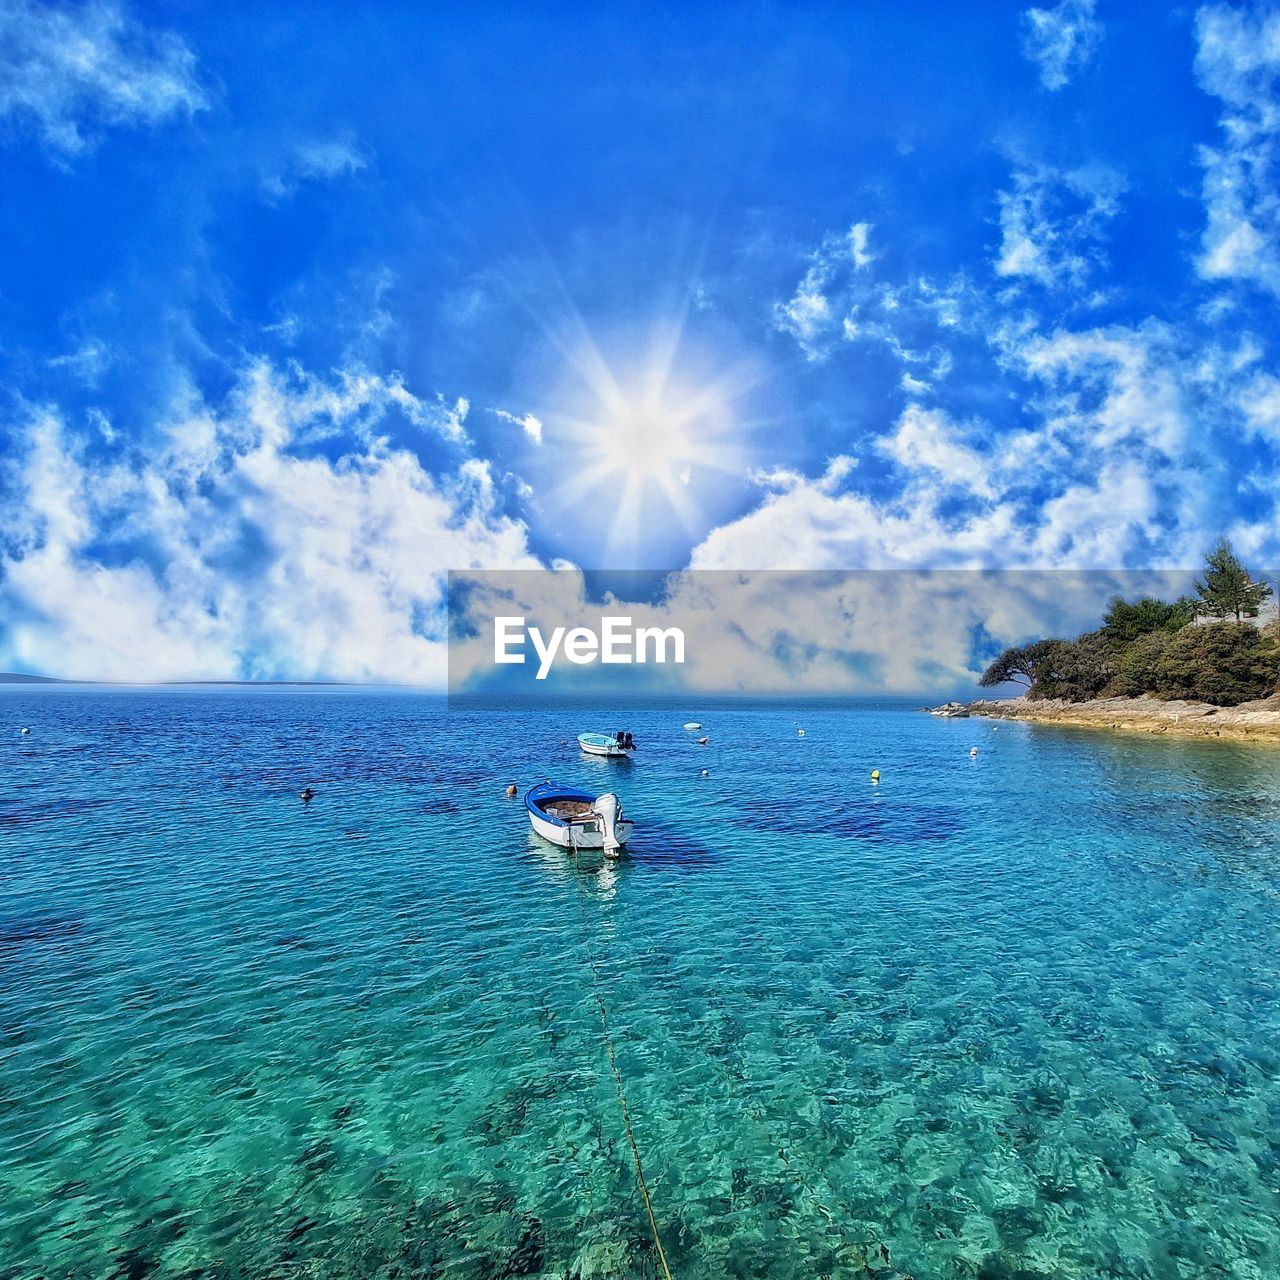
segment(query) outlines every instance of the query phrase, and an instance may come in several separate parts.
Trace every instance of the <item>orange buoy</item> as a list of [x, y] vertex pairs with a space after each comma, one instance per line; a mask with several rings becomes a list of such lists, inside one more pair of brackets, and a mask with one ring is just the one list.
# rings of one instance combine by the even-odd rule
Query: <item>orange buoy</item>
[[517, 784], [511, 783], [506, 789], [505, 793], [507, 797], [515, 797], [518, 792]]

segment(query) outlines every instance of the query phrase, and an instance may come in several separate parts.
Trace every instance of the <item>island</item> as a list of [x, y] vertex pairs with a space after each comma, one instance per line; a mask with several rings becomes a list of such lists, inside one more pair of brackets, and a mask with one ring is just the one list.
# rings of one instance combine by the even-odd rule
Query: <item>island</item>
[[1100, 627], [1071, 639], [1045, 638], [1005, 649], [989, 664], [978, 683], [984, 688], [1017, 687], [1017, 696], [945, 705], [932, 710], [939, 717], [980, 716], [1080, 727], [1117, 729], [1184, 736], [1280, 741], [1280, 620], [1262, 621], [1263, 603], [1273, 595], [1270, 584], [1254, 580], [1225, 537], [1210, 552], [1193, 594], [1168, 602], [1147, 595], [1135, 601], [1112, 597]]

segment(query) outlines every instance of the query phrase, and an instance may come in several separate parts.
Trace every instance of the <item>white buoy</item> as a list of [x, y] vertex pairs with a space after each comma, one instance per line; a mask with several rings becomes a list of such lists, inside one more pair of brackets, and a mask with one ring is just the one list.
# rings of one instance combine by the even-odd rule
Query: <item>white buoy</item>
[[700, 772], [700, 776], [705, 777], [709, 776], [709, 769], [703, 768]]
[[979, 753], [979, 750], [977, 746], [973, 746], [970, 751], [970, 757], [977, 757]]
[[806, 731], [802, 728], [797, 730], [797, 736], [801, 737], [805, 736]]
[[30, 734], [30, 728], [25, 726], [20, 729], [20, 732], [22, 735], [26, 735]]

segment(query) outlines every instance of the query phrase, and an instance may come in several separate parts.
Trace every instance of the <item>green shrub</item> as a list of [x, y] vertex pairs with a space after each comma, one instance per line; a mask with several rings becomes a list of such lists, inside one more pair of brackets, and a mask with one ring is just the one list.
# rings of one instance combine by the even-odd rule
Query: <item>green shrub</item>
[[1044, 668], [1039, 674], [1030, 692], [1032, 698], [1060, 698], [1072, 701], [1084, 701], [1111, 693], [1117, 678], [1117, 656], [1109, 639], [1102, 630], [1085, 633], [1072, 642], [1055, 641]]
[[1254, 626], [1235, 622], [1217, 622], [1186, 627], [1172, 636], [1156, 664], [1156, 692], [1165, 697], [1198, 700], [1221, 706], [1231, 706], [1273, 694], [1280, 679], [1280, 655], [1274, 642]]
[[1166, 631], [1154, 631], [1140, 636], [1127, 646], [1119, 656], [1117, 676], [1118, 687], [1124, 695], [1134, 697], [1157, 691], [1159, 684], [1158, 665], [1173, 639], [1173, 633]]
[[1159, 632], [1173, 632], [1190, 623], [1195, 615], [1196, 603], [1185, 596], [1172, 604], [1147, 595], [1132, 603], [1116, 596], [1111, 599], [1103, 621], [1102, 631], [1112, 643], [1118, 646], [1128, 645], [1144, 635]]

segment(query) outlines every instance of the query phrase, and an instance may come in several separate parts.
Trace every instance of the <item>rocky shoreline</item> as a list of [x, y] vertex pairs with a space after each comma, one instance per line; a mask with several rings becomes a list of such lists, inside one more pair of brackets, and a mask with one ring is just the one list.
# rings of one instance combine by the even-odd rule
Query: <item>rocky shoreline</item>
[[1081, 728], [1106, 729], [1184, 737], [1215, 738], [1273, 743], [1280, 746], [1280, 694], [1273, 697], [1228, 708], [1190, 701], [1164, 701], [1150, 697], [1119, 697], [1080, 702], [1050, 699], [1034, 700], [1023, 697], [1000, 700], [980, 700], [968, 703], [953, 702], [931, 709], [931, 714], [946, 718], [975, 716]]

